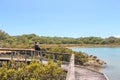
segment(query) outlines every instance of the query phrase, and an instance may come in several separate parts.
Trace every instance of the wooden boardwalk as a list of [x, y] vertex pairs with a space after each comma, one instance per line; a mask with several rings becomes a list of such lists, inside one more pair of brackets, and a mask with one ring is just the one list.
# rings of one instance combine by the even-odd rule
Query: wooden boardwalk
[[[67, 74], [66, 80], [108, 80], [105, 75], [104, 75], [101, 73], [97, 72], [84, 68], [78, 67], [74, 67], [74, 54], [71, 54], [73, 55], [70, 54], [66, 54], [69, 55], [71, 55], [71, 59], [70, 57], [70, 63], [68, 64], [62, 64], [61, 67], [66, 70], [68, 71]], [[0, 61], [8, 61], [12, 59], [16, 61], [24, 61], [29, 62], [33, 60], [34, 59], [26, 58], [26, 55], [33, 56], [34, 53], [35, 55], [35, 50], [31, 49], [7, 49], [9, 48], [4, 49], [0, 48], [0, 50], [2, 53], [5, 51], [9, 53], [7, 54], [11, 57], [3, 57], [5, 56], [1, 57], [0, 56]], [[19, 58], [15, 57], [17, 51], [23, 51], [24, 53], [24, 58]], [[55, 57], [56, 53], [46, 52], [42, 52], [42, 54], [45, 53], [49, 54], [53, 54], [53, 60], [55, 60]], [[12, 53], [13, 51], [12, 55], [13, 56], [9, 55], [10, 50]], [[31, 51], [30, 54], [27, 54], [26, 50], [27, 51]], [[43, 63], [47, 63], [47, 61], [42, 60]], [[57, 54], [60, 55], [65, 55], [65, 54]], [[40, 54], [42, 57], [41, 53], [40, 51]], [[5, 54], [1, 54], [3, 55]]]
[[[108, 80], [105, 75], [102, 74], [102, 73], [91, 70], [85, 68], [75, 67], [74, 66], [75, 70], [75, 80]], [[63, 67], [66, 71], [67, 70], [69, 69], [68, 65], [62, 65], [62, 69]], [[71, 80], [72, 80], [72, 79], [71, 78]]]
[[107, 78], [101, 73], [84, 68], [76, 67], [75, 68], [75, 80], [107, 80]]

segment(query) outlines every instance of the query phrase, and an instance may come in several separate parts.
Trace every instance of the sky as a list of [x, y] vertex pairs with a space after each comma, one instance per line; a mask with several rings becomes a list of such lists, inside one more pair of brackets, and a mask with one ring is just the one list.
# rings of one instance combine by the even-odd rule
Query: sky
[[120, 0], [0, 0], [0, 29], [6, 32], [11, 35], [15, 35], [30, 34], [34, 33], [40, 36], [49, 36], [68, 37], [87, 37], [92, 36], [103, 37], [116, 36], [120, 36]]

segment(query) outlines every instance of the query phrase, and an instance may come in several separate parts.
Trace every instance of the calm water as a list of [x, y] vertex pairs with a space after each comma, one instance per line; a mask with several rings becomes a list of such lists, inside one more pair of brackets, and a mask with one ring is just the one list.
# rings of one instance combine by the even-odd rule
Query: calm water
[[120, 48], [116, 48], [115, 46], [115, 48], [105, 47], [89, 47], [85, 48], [71, 48], [76, 51], [80, 51], [85, 52], [91, 55], [94, 55], [103, 60], [106, 62], [107, 62], [107, 67], [104, 69], [103, 70], [104, 73], [108, 76], [110, 80], [120, 80]]

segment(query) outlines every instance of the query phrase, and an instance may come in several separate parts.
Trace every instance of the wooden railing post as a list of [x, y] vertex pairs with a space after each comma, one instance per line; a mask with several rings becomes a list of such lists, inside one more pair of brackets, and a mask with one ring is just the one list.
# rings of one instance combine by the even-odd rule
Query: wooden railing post
[[33, 59], [33, 51], [31, 51], [31, 55]]
[[27, 64], [27, 54], [25, 50], [25, 61]]
[[14, 52], [11, 52], [11, 56], [10, 54], [11, 58], [12, 61], [13, 57]]
[[55, 61], [55, 54], [53, 54], [53, 61]]
[[0, 61], [0, 67], [2, 67], [2, 61]]
[[39, 51], [38, 54], [39, 61], [42, 63], [42, 52]]

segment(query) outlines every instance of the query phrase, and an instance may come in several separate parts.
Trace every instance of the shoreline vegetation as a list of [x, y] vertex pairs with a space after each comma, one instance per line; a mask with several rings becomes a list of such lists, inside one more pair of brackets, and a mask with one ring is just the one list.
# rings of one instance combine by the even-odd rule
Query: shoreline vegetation
[[106, 45], [94, 44], [41, 44], [42, 47], [64, 47], [68, 48], [77, 47], [120, 47], [120, 45]]
[[78, 65], [78, 64], [90, 69], [97, 71], [100, 71], [97, 69], [104, 68], [105, 68], [107, 64], [106, 62], [101, 59], [100, 59], [96, 56], [92, 55], [88, 55], [87, 53], [79, 51], [80, 52], [74, 51], [70, 48], [77, 47], [110, 47], [112, 46], [102, 45], [84, 45], [80, 46], [82, 45], [68, 44], [58, 44], [60, 45], [56, 44], [52, 44], [46, 45], [48, 44], [44, 44], [40, 46], [43, 46], [41, 47], [48, 49], [46, 48], [50, 49], [50, 51], [54, 52], [67, 53], [71, 53], [75, 54], [75, 60], [76, 58], [75, 62], [76, 60], [76, 65]]
[[91, 66], [89, 64], [96, 66], [102, 65], [107, 63], [105, 63], [105, 62], [97, 58], [97, 56], [91, 55], [86, 54], [88, 53], [80, 52], [76, 52], [69, 49], [72, 47], [120, 47], [120, 38], [117, 38], [113, 36], [107, 38], [95, 37], [82, 37], [78, 38], [64, 37], [53, 37], [43, 36], [39, 36], [35, 34], [25, 34], [16, 36], [12, 36], [5, 32], [1, 30], [0, 31], [0, 47], [3, 48], [20, 48], [29, 49], [33, 48], [34, 44], [34, 42], [39, 42], [42, 49], [49, 50], [53, 52], [70, 53], [74, 53], [76, 58], [76, 64]]
[[[88, 55], [88, 54], [84, 52], [79, 52], [73, 51], [69, 48], [74, 47], [120, 47], [120, 38], [117, 38], [112, 36], [107, 38], [93, 37], [82, 37], [78, 38], [62, 37], [53, 37], [39, 36], [35, 34], [25, 34], [16, 36], [12, 36], [5, 32], [1, 30], [0, 31], [0, 48], [20, 48], [29, 49], [33, 48], [34, 44], [34, 42], [38, 42], [40, 43], [40, 47], [41, 49], [49, 51], [54, 52], [66, 53], [75, 54], [75, 64], [77, 65], [81, 65], [85, 67], [88, 66], [92, 69], [93, 68], [99, 68], [99, 69], [105, 65], [106, 65], [106, 63], [100, 59], [96, 58], [98, 57], [93, 55]], [[63, 57], [59, 56], [59, 60], [63, 59], [61, 58]], [[68, 60], [67, 58], [70, 58], [66, 56], [66, 60]], [[50, 57], [50, 55], [46, 55], [49, 57]]]

